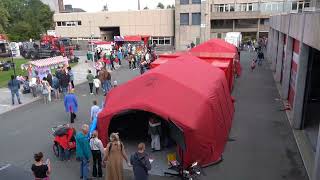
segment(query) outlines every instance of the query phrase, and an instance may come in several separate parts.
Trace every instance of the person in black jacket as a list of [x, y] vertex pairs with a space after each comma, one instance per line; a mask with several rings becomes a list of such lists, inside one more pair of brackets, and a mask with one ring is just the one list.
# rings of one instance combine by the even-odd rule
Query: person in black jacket
[[131, 155], [130, 159], [130, 163], [133, 167], [134, 177], [135, 180], [148, 180], [148, 171], [151, 170], [151, 165], [149, 159], [149, 157], [147, 153], [145, 153], [145, 144], [143, 143], [139, 143], [138, 147], [138, 151], [132, 155]]
[[63, 70], [61, 75], [60, 84], [62, 91], [63, 96], [67, 96], [66, 95], [68, 91], [68, 89], [70, 82], [70, 75], [68, 74]]

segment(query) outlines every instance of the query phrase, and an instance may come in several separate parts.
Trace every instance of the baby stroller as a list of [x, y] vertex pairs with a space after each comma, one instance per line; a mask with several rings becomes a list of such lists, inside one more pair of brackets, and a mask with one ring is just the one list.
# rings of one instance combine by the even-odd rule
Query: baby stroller
[[70, 125], [66, 124], [64, 125], [60, 125], [52, 128], [53, 136], [54, 136], [53, 145], [53, 151], [55, 155], [63, 160], [63, 154], [67, 152], [75, 151], [76, 147], [75, 134], [75, 129], [68, 126]]

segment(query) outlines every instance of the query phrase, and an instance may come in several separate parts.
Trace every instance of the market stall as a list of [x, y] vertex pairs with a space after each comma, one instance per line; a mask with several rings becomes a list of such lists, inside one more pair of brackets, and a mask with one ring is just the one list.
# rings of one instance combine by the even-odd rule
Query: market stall
[[60, 66], [60, 67], [64, 67], [68, 66], [68, 60], [70, 60], [66, 57], [61, 56], [57, 56], [57, 57], [48, 58], [34, 61], [29, 61], [29, 63], [22, 65], [21, 68], [25, 69], [28, 71], [28, 75], [30, 78], [34, 77], [38, 77], [41, 79], [47, 76], [47, 72], [57, 68]]

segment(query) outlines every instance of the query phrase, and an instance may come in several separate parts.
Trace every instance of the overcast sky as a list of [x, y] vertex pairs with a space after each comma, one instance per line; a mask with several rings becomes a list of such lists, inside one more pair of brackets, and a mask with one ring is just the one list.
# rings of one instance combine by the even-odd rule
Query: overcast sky
[[[81, 8], [88, 12], [92, 12], [101, 11], [107, 2], [108, 6], [109, 11], [118, 11], [133, 10], [137, 10], [138, 8], [138, 0], [64, 0], [64, 4], [72, 4], [74, 8]], [[174, 4], [174, 0], [140, 0], [140, 5], [141, 9], [142, 9], [147, 6], [148, 6], [149, 9], [155, 9], [158, 3], [159, 2], [163, 3], [165, 6]]]

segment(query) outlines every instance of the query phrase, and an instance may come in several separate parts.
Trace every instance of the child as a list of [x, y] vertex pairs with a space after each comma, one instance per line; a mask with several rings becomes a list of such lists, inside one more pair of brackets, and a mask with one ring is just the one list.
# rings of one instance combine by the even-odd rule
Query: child
[[113, 86], [114, 88], [117, 87], [118, 84], [116, 80], [113, 82]]
[[93, 81], [94, 85], [96, 89], [96, 95], [98, 95], [99, 89], [101, 85], [101, 83], [99, 79], [98, 80], [98, 76], [97, 75]]
[[255, 59], [253, 59], [251, 63], [251, 70], [253, 73], [254, 68], [255, 70], [256, 63]]
[[100, 108], [97, 104], [97, 102], [95, 99], [93, 102], [93, 107], [92, 105], [90, 114], [91, 122], [97, 115], [100, 110]]

